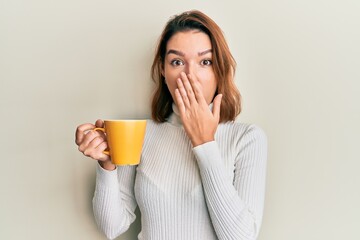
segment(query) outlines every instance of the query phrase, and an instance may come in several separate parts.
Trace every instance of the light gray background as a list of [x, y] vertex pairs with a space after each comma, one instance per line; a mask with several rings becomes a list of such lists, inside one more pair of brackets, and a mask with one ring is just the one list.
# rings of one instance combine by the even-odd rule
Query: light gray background
[[[162, 1], [38, 0], [0, 0], [0, 72], [1, 156], [0, 239], [105, 239], [94, 223], [91, 207], [91, 202], [94, 186], [95, 162], [82, 156], [73, 142], [76, 125], [86, 122], [93, 122], [98, 118], [149, 117], [149, 100], [153, 86], [149, 74], [155, 43], [165, 23], [171, 15], [190, 9], [199, 9], [211, 16], [222, 28], [238, 64], [236, 82], [243, 96], [244, 110], [238, 120], [259, 124], [267, 132], [269, 147], [266, 204], [260, 240], [360, 239], [359, 147], [360, 97], [359, 75], [360, 37], [360, 1], [311, 0], [215, 1]], [[138, 220], [132, 229], [118, 239], [135, 239], [140, 225]]]

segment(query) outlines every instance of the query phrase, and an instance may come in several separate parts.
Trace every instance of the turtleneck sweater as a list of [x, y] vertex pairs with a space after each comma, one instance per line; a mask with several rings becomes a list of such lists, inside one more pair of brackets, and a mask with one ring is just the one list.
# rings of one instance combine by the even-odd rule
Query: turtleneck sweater
[[108, 171], [97, 165], [96, 186], [93, 201], [93, 207], [96, 223], [109, 239], [113, 239], [125, 232], [136, 218], [134, 211], [138, 205], [141, 213], [141, 231], [137, 238], [141, 240], [205, 240], [220, 239], [253, 240], [257, 238], [262, 220], [265, 190], [265, 184], [267, 153], [267, 142], [266, 137], [262, 129], [255, 125], [236, 122], [219, 123], [215, 136], [215, 140], [193, 147], [182, 125], [177, 109], [173, 112], [166, 122], [158, 124], [148, 119], [140, 164], [136, 166], [118, 166], [114, 171]]

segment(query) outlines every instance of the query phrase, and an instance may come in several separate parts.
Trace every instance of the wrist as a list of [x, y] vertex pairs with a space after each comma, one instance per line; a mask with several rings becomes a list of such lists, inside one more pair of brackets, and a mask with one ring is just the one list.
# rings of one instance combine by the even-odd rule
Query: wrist
[[110, 161], [98, 161], [99, 165], [104, 169], [110, 171], [112, 171], [116, 169], [116, 165], [114, 164]]
[[204, 144], [208, 142], [211, 142], [215, 140], [214, 137], [208, 137], [210, 138], [197, 139], [191, 140], [193, 147], [194, 147]]

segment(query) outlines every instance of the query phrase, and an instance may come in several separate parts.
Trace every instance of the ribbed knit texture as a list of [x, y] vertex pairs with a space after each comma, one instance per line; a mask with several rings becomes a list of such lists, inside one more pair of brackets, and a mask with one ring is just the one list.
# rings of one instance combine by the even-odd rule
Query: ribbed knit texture
[[137, 204], [141, 212], [141, 222], [142, 228], [138, 238], [146, 240], [208, 240], [217, 239], [254, 240], [258, 235], [262, 219], [265, 189], [265, 180], [267, 149], [266, 136], [258, 126], [232, 122], [219, 125], [215, 136], [215, 140], [193, 148], [182, 126], [178, 115], [173, 113], [167, 123], [158, 124], [148, 120], [141, 161], [138, 166], [117, 167], [115, 171], [107, 171], [97, 166], [97, 180], [93, 203], [96, 222], [109, 239], [113, 239], [126, 231], [135, 219], [134, 211]]

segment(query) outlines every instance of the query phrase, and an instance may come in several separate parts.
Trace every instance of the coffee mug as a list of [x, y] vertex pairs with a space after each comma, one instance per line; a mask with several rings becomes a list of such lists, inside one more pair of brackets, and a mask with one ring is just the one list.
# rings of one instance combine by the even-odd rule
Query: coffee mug
[[103, 132], [106, 134], [108, 146], [109, 151], [104, 151], [104, 153], [110, 156], [113, 164], [118, 165], [138, 165], [140, 162], [140, 160], [145, 133], [146, 127], [146, 120], [104, 120], [104, 128], [95, 128], [94, 130]]

